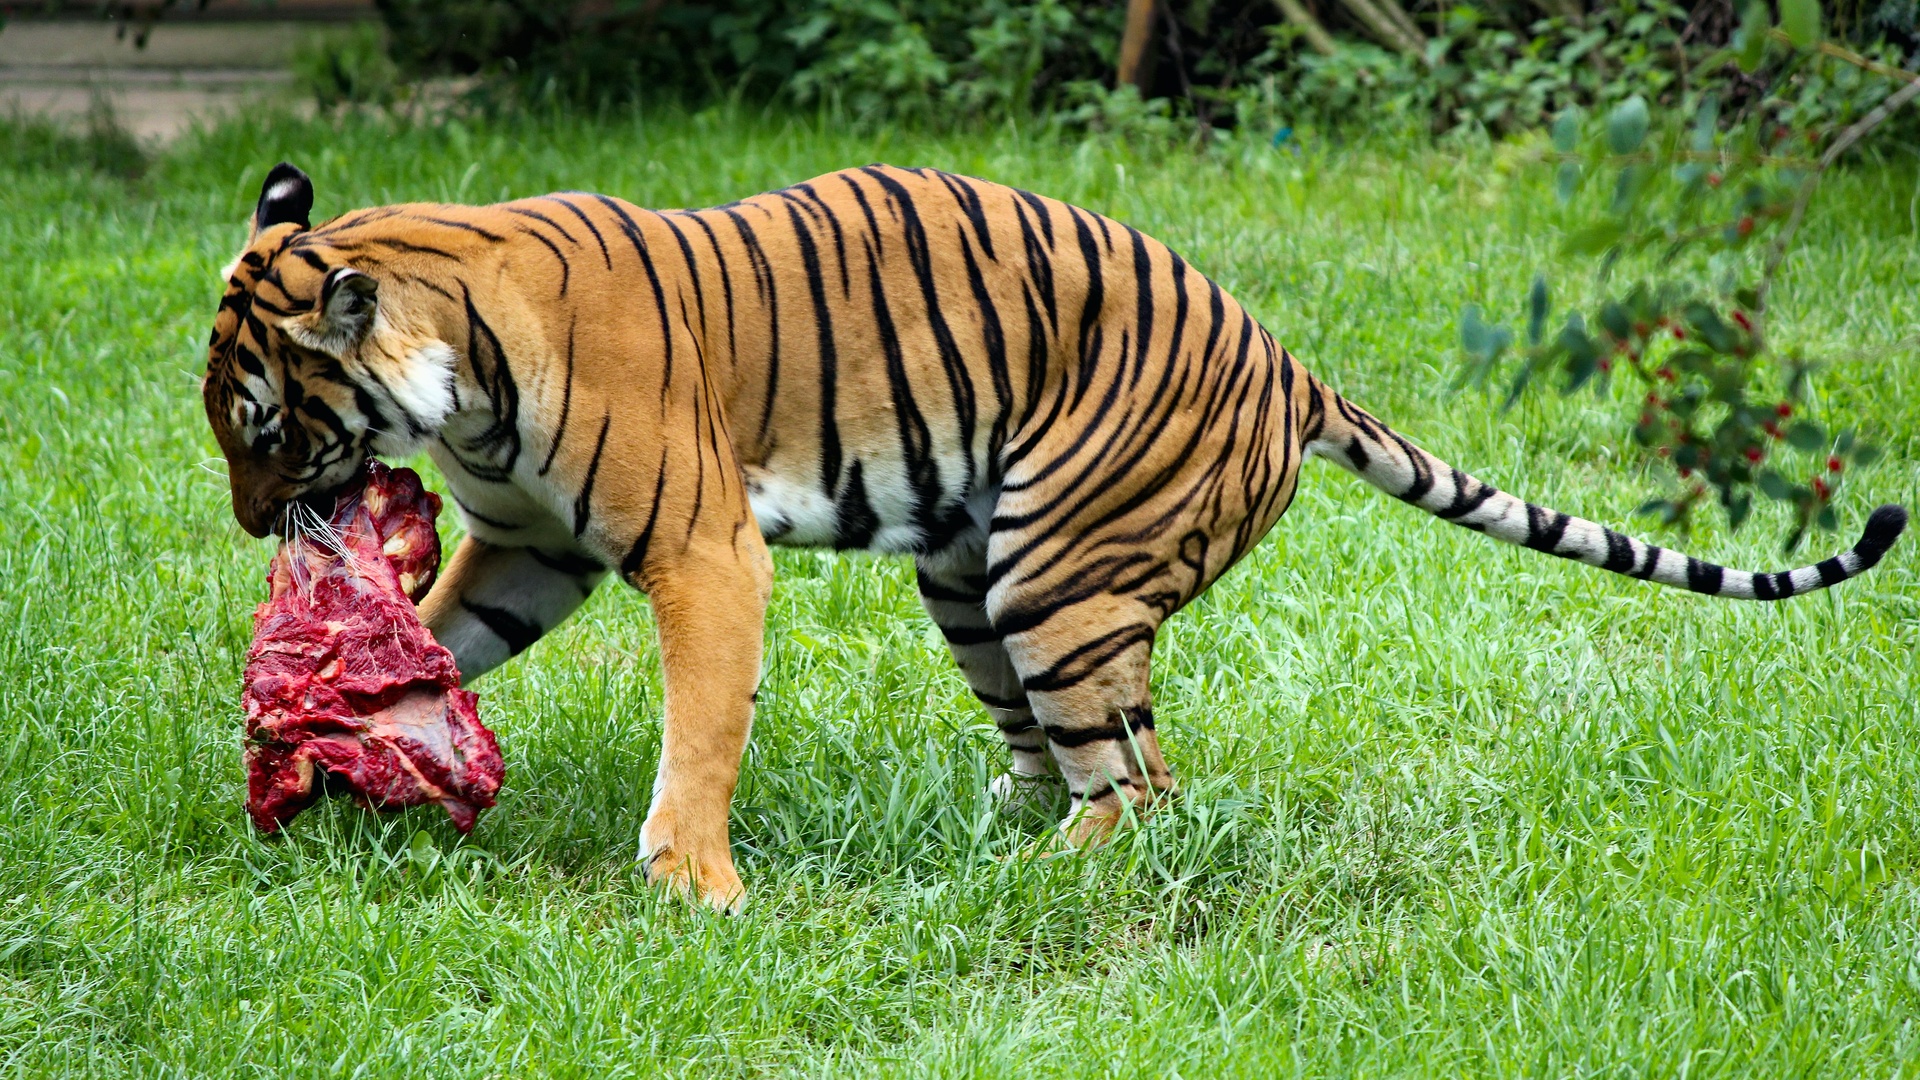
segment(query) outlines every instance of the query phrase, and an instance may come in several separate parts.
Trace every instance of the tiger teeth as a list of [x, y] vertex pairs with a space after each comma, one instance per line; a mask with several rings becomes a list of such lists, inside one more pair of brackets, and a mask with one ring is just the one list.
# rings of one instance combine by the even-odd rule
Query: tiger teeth
[[408, 551], [410, 546], [406, 537], [402, 534], [397, 534], [388, 538], [382, 548], [382, 553], [390, 558], [400, 555]]

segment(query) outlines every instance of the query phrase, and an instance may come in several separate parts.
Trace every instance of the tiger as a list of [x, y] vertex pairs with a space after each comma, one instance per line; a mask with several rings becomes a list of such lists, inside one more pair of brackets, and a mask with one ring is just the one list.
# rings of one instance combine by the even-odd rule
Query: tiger
[[1438, 459], [1317, 379], [1226, 291], [1160, 242], [1117, 220], [1023, 190], [927, 168], [860, 166], [710, 209], [650, 211], [610, 195], [567, 191], [484, 206], [413, 203], [350, 210], [314, 226], [309, 176], [283, 162], [265, 176], [244, 249], [228, 269], [210, 340], [203, 405], [228, 467], [233, 516], [252, 537], [280, 534], [362, 472], [366, 459], [426, 453], [442, 473], [465, 533], [418, 612], [469, 684], [550, 633], [611, 574], [644, 593], [653, 607], [665, 693], [662, 744], [652, 801], [638, 834], [647, 878], [697, 902], [737, 911], [746, 896], [731, 855], [728, 817], [757, 700], [775, 543], [912, 556], [920, 600], [1011, 757], [992, 794], [1010, 800], [1039, 789], [1063, 815], [1053, 842], [1067, 849], [1094, 846], [1174, 793], [1148, 690], [1156, 631], [1259, 542], [1294, 500], [1303, 460], [1320, 456], [1417, 509], [1493, 538], [1631, 577], [1714, 596], [1771, 601], [1829, 587], [1876, 566], [1906, 526], [1902, 506], [1876, 508], [1851, 551], [1783, 573], [1733, 571], [1515, 497]]

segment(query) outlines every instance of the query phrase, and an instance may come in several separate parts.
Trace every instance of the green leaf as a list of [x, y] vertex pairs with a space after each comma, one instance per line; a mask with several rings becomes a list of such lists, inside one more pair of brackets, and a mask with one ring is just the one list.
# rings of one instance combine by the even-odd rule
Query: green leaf
[[1851, 428], [1844, 428], [1836, 436], [1833, 451], [1837, 455], [1846, 456], [1855, 444], [1856, 438], [1856, 432]]
[[1786, 429], [1785, 435], [1788, 442], [1797, 449], [1811, 452], [1823, 449], [1826, 442], [1826, 434], [1822, 426], [1812, 421], [1803, 420], [1795, 423]]
[[1556, 175], [1556, 198], [1562, 204], [1568, 203], [1576, 193], [1582, 176], [1582, 170], [1577, 163], [1569, 161], [1559, 165]]
[[1641, 516], [1660, 513], [1666, 516], [1671, 514], [1674, 504], [1665, 499], [1655, 498], [1644, 503], [1632, 512], [1637, 516]]
[[1773, 500], [1792, 501], [1792, 487], [1776, 470], [1768, 469], [1758, 474], [1757, 483], [1762, 493]]
[[1581, 115], [1579, 109], [1570, 107], [1561, 111], [1556, 118], [1552, 127], [1552, 139], [1555, 149], [1561, 153], [1573, 153], [1577, 148]]
[[1479, 304], [1468, 304], [1462, 311], [1460, 323], [1461, 348], [1470, 356], [1482, 360], [1491, 359], [1491, 327], [1484, 321]]
[[1827, 505], [1822, 507], [1815, 519], [1816, 525], [1824, 531], [1832, 532], [1838, 529], [1837, 515], [1833, 506]]
[[1614, 198], [1610, 208], [1611, 213], [1623, 216], [1630, 212], [1638, 201], [1652, 172], [1652, 167], [1644, 164], [1632, 164], [1623, 168], [1616, 183]]
[[1882, 449], [1872, 444], [1860, 443], [1854, 447], [1851, 457], [1856, 466], [1868, 466], [1878, 461], [1883, 455]]
[[1607, 135], [1610, 149], [1616, 154], [1629, 154], [1640, 148], [1649, 127], [1649, 115], [1646, 100], [1637, 94], [1618, 104], [1610, 113], [1607, 122]]
[[1694, 333], [1707, 345], [1719, 353], [1731, 352], [1739, 342], [1739, 336], [1732, 327], [1722, 320], [1717, 312], [1706, 304], [1696, 302], [1686, 305], [1684, 317]]
[[1537, 274], [1530, 289], [1528, 301], [1527, 339], [1529, 346], [1536, 347], [1542, 342], [1549, 305], [1549, 296], [1547, 283], [1543, 274]]
[[1632, 329], [1632, 319], [1624, 305], [1616, 301], [1610, 301], [1603, 306], [1600, 315], [1600, 321], [1602, 326], [1613, 339], [1623, 341], [1630, 337]]
[[1741, 25], [1735, 37], [1735, 49], [1740, 70], [1750, 74], [1757, 70], [1765, 56], [1768, 31], [1771, 27], [1771, 13], [1765, 0], [1750, 0], [1743, 13]]
[[1616, 221], [1601, 221], [1589, 225], [1570, 234], [1562, 245], [1565, 253], [1572, 255], [1591, 255], [1603, 252], [1615, 246], [1623, 235], [1623, 227]]
[[1733, 497], [1727, 504], [1727, 513], [1730, 530], [1738, 530], [1743, 523], [1748, 519], [1752, 509], [1752, 499], [1749, 494], [1743, 493]]
[[1698, 153], [1706, 153], [1713, 150], [1719, 111], [1717, 95], [1709, 93], [1704, 96], [1696, 113], [1691, 140], [1691, 149]]
[[1780, 0], [1781, 28], [1797, 48], [1807, 49], [1816, 46], [1821, 40], [1820, 12], [1818, 0]]

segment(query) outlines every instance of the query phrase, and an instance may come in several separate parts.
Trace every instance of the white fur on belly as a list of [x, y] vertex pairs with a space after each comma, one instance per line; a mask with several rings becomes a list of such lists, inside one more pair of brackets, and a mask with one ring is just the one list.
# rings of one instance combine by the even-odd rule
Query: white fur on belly
[[745, 470], [750, 504], [763, 535], [773, 542], [801, 546], [831, 545], [836, 538], [837, 513], [834, 504], [816, 486], [796, 484], [778, 475], [751, 466]]

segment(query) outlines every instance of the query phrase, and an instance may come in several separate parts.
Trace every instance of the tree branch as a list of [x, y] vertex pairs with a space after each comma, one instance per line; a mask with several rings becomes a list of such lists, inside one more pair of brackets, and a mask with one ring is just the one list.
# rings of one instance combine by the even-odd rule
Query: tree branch
[[1273, 0], [1288, 22], [1294, 25], [1315, 51], [1323, 55], [1332, 55], [1337, 51], [1334, 40], [1324, 27], [1304, 6], [1299, 0]]
[[[1768, 292], [1793, 238], [1804, 216], [1813, 194], [1824, 174], [1841, 155], [1888, 118], [1894, 111], [1920, 95], [1920, 78], [1911, 73], [1902, 73], [1911, 81], [1841, 133], [1822, 156], [1816, 170], [1802, 184], [1786, 224], [1774, 245], [1757, 288], [1756, 316], [1764, 320]], [[1764, 326], [1764, 322], [1756, 322], [1756, 331]]]

